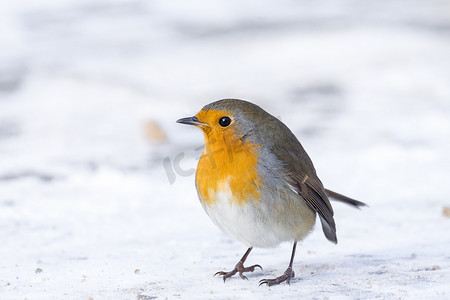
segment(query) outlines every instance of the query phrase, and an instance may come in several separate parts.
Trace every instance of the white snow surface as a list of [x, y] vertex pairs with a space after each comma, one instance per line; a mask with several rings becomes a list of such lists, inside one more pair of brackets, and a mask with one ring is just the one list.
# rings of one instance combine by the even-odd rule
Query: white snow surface
[[[0, 299], [238, 299], [253, 298], [284, 299], [350, 299], [355, 298], [450, 299], [450, 218], [442, 212], [450, 203], [450, 4], [445, 0], [341, 1], [202, 1], [122, 0], [106, 1], [6, 0], [0, 6]], [[288, 264], [292, 245], [288, 242], [272, 249], [253, 249], [246, 264], [261, 264], [264, 270], [248, 274], [248, 281], [235, 276], [224, 283], [214, 272], [232, 269], [247, 248], [224, 234], [212, 224], [197, 199], [193, 174], [204, 138], [198, 129], [174, 123], [176, 119], [195, 114], [204, 104], [226, 97], [247, 99], [261, 106], [290, 126], [308, 152], [325, 186], [365, 202], [370, 206], [359, 210], [334, 202], [339, 244], [328, 243], [318, 223], [313, 233], [298, 245], [294, 268], [296, 275], [290, 286], [258, 287], [258, 280], [282, 275]], [[148, 120], [157, 123], [167, 135], [167, 141], [158, 144], [145, 137], [143, 127]]]

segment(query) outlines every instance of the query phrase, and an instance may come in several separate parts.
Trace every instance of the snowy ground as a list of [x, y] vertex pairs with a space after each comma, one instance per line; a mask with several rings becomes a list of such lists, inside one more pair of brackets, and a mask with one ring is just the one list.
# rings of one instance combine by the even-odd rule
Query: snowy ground
[[[2, 1], [0, 13], [0, 299], [101, 299], [292, 298], [450, 298], [450, 219], [442, 211], [450, 205], [450, 6], [445, 0], [343, 1], [216, 1], [92, 1]], [[334, 204], [339, 242], [338, 246], [327, 242], [319, 227], [298, 247], [295, 265], [296, 278], [290, 286], [258, 287], [258, 280], [282, 274], [289, 261], [291, 245], [287, 243], [275, 249], [254, 249], [247, 264], [261, 263], [265, 270], [249, 274], [249, 282], [234, 277], [225, 284], [213, 273], [232, 268], [247, 248], [224, 235], [210, 221], [197, 201], [192, 172], [201, 151], [201, 131], [174, 123], [177, 118], [194, 115], [204, 104], [225, 97], [243, 98], [255, 102], [281, 119], [294, 131], [314, 161], [318, 174], [327, 187], [368, 203], [370, 207], [360, 211], [338, 204]], [[149, 120], [159, 125], [168, 138], [162, 143], [152, 141], [144, 129]], [[172, 163], [183, 154], [180, 165]]]

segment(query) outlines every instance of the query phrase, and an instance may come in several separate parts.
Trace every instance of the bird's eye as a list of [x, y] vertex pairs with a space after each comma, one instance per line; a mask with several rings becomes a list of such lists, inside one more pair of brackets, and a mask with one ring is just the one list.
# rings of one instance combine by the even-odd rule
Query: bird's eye
[[223, 127], [227, 127], [229, 124], [230, 126], [231, 120], [229, 117], [225, 116], [219, 119], [219, 125]]

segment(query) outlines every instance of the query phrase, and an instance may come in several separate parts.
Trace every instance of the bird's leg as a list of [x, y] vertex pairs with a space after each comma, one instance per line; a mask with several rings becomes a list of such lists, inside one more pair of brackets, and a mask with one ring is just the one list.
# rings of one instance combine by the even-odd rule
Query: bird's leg
[[244, 267], [244, 263], [250, 253], [252, 249], [252, 247], [250, 247], [243, 256], [232, 271], [227, 272], [221, 271], [217, 272], [214, 276], [215, 276], [219, 275], [223, 277], [224, 282], [226, 281], [225, 280], [231, 277], [237, 273], [239, 273], [239, 276], [243, 279], [248, 279], [247, 277], [242, 274], [245, 272], [253, 272], [257, 266], [258, 267], [262, 270], [262, 267], [259, 265], [255, 265], [248, 267]]
[[277, 285], [285, 281], [289, 284], [290, 284], [290, 280], [295, 277], [295, 274], [292, 268], [294, 258], [296, 250], [296, 246], [297, 242], [296, 240], [293, 245], [293, 248], [291, 257], [289, 265], [285, 272], [280, 276], [276, 278], [272, 279], [264, 279], [259, 282], [259, 286], [260, 285], [266, 284], [268, 286], [270, 286]]

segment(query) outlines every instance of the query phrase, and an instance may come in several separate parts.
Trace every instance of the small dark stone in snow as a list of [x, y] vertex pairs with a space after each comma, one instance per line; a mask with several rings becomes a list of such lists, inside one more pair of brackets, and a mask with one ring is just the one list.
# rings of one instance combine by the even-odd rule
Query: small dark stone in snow
[[145, 295], [140, 294], [142, 295], [137, 295], [137, 299], [140, 300], [149, 300], [156, 299], [157, 297]]

